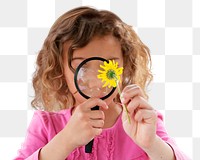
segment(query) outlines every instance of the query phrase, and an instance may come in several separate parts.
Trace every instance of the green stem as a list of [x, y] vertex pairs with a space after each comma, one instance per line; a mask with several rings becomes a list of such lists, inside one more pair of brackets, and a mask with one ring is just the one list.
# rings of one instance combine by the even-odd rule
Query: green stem
[[[122, 105], [126, 112], [128, 121], [130, 125], [131, 122], [128, 110], [125, 104], [122, 104]], [[122, 93], [119, 85], [119, 81], [117, 79], [117, 87], [119, 95], [121, 96]]]

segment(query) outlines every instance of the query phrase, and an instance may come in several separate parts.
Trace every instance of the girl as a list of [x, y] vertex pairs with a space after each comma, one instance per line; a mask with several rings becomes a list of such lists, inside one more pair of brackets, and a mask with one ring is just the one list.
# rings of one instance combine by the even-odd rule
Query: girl
[[[20, 150], [17, 159], [38, 160], [85, 160], [89, 159], [94, 160], [131, 160], [136, 159], [145, 160], [150, 159], [157, 160], [161, 159], [168, 160], [184, 160], [188, 159], [177, 147], [173, 140], [169, 137], [164, 128], [162, 115], [154, 110], [151, 105], [147, 102], [148, 97], [145, 91], [146, 86], [152, 79], [152, 75], [149, 68], [151, 61], [149, 50], [141, 41], [131, 27], [123, 22], [120, 18], [111, 12], [107, 11], [100, 11], [93, 8], [85, 7], [79, 7], [67, 12], [59, 18], [52, 27], [37, 58], [37, 67], [33, 79], [33, 84], [35, 91], [35, 97], [32, 102], [32, 106], [43, 111], [36, 111], [29, 127], [25, 141]], [[84, 99], [77, 91], [73, 82], [74, 74], [74, 70], [83, 60], [95, 56], [117, 61], [120, 67], [124, 68], [121, 84], [122, 93], [120, 97], [117, 91], [104, 101], [98, 98]], [[94, 138], [92, 153], [85, 153], [85, 145], [93, 139]], [[128, 122], [126, 113], [119, 103], [126, 104], [131, 121], [131, 123]], [[90, 110], [96, 105], [100, 106], [100, 110]]]

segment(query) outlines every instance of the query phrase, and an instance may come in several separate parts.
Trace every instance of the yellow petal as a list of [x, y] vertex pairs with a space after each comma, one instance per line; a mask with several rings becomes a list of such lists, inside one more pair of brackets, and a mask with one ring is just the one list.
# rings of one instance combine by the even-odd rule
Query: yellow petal
[[98, 70], [99, 73], [106, 73], [106, 71]]

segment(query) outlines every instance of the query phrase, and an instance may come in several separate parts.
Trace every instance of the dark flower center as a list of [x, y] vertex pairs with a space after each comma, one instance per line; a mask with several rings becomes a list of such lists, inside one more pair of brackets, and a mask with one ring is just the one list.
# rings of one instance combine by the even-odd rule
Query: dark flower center
[[114, 70], [108, 70], [107, 74], [106, 74], [108, 79], [112, 79], [116, 77], [116, 74]]

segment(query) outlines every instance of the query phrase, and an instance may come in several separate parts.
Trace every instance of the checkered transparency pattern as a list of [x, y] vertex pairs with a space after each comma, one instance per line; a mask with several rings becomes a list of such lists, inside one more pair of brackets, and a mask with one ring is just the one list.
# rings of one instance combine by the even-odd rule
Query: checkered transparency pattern
[[9, 160], [16, 156], [18, 150], [25, 137], [27, 127], [29, 124], [33, 114], [33, 110], [30, 105], [34, 93], [31, 83], [32, 75], [34, 71], [36, 55], [40, 49], [47, 34], [54, 21], [61, 15], [68, 10], [82, 5], [93, 6], [97, 8], [110, 10], [116, 13], [124, 21], [132, 26], [138, 34], [143, 42], [150, 48], [153, 62], [152, 69], [154, 79], [148, 88], [148, 92], [150, 97], [149, 102], [154, 108], [159, 110], [164, 115], [164, 119], [168, 133], [175, 139], [180, 148], [194, 160], [200, 160], [200, 129], [199, 125], [200, 119], [200, 76], [199, 72], [200, 68], [200, 0], [150, 0], [135, 0], [131, 1], [127, 0], [85, 0], [67, 1], [45, 0], [41, 1], [37, 0], [27, 0], [14, 1], [8, 0], [6, 1], [0, 1], [0, 80], [0, 125], [1, 129], [0, 136], [0, 159]]

